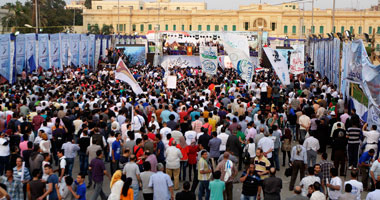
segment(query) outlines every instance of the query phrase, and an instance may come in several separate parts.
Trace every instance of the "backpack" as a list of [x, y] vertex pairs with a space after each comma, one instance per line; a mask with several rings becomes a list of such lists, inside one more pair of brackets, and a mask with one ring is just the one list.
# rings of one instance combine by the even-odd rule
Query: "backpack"
[[248, 151], [249, 146], [247, 144], [247, 147], [243, 153], [243, 163], [245, 164], [249, 164], [251, 159], [250, 154]]

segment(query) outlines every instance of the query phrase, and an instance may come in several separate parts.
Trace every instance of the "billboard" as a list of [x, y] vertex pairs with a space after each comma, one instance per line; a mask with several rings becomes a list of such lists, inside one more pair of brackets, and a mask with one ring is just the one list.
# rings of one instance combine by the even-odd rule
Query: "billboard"
[[117, 45], [116, 48], [117, 49], [121, 50], [126, 56], [127, 60], [126, 61], [126, 65], [129, 66], [134, 65], [138, 65], [145, 64], [146, 54], [146, 49], [145, 45]]

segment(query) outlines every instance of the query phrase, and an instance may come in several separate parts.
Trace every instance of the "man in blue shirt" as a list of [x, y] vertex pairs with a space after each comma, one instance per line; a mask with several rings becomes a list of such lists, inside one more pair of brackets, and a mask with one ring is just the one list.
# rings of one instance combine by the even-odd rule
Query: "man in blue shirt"
[[366, 189], [368, 188], [368, 186], [369, 170], [371, 165], [371, 161], [373, 161], [373, 157], [375, 152], [374, 149], [370, 149], [369, 151], [363, 153], [360, 158], [359, 160], [359, 164], [358, 165], [362, 175], [362, 178], [363, 188]]
[[48, 179], [47, 180], [47, 191], [38, 199], [45, 199], [48, 195], [49, 200], [58, 200], [58, 197], [55, 185], [58, 184], [58, 176], [55, 174], [53, 174], [53, 170], [51, 165], [45, 165], [44, 170], [45, 170], [45, 174], [49, 175]]
[[76, 193], [75, 191], [73, 191], [72, 187], [69, 187], [70, 192], [72, 193], [75, 199], [82, 200], [86, 200], [86, 186], [84, 182], [85, 178], [85, 175], [80, 173], [79, 175], [78, 173], [77, 180], [76, 179], [75, 183], [77, 187]]
[[152, 187], [153, 189], [154, 198], [152, 199], [159, 200], [163, 200], [174, 199], [173, 187], [173, 183], [170, 178], [168, 174], [163, 173], [164, 167], [162, 163], [157, 164], [157, 173], [153, 174], [150, 179], [149, 182], [148, 187]]
[[164, 157], [165, 146], [161, 140], [162, 138], [161, 134], [157, 133], [155, 138], [157, 143], [156, 150], [155, 154], [156, 154], [157, 159], [158, 163], [166, 164], [165, 163], [165, 155]]
[[118, 169], [120, 157], [121, 147], [121, 135], [120, 133], [116, 133], [116, 139], [112, 144], [112, 162], [110, 163], [111, 167], [111, 174], [112, 174]]

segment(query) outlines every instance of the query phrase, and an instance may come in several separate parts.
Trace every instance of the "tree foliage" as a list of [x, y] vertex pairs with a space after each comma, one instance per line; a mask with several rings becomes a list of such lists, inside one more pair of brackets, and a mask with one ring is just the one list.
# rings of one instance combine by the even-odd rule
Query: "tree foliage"
[[114, 26], [110, 25], [103, 24], [101, 32], [103, 35], [108, 35], [112, 33], [113, 31], [113, 27]]
[[85, 4], [84, 4], [87, 9], [91, 9], [92, 0], [85, 0]]
[[[69, 27], [73, 25], [73, 19], [75, 21], [75, 25], [82, 25], [83, 23], [82, 10], [74, 10], [66, 9], [66, 2], [63, 0], [38, 0], [39, 9], [39, 27], [41, 27], [40, 32], [47, 33], [55, 33], [64, 31], [65, 27]], [[9, 10], [7, 15], [1, 19], [2, 21], [3, 27], [16, 27], [16, 31], [17, 30], [23, 33], [28, 32], [34, 32], [34, 29], [29, 29], [24, 27], [25, 24], [35, 24], [32, 22], [34, 9], [33, 2], [30, 0], [28, 0], [23, 4], [17, 0], [15, 3], [8, 3], [1, 7]], [[74, 18], [74, 11], [75, 13], [75, 20]]]

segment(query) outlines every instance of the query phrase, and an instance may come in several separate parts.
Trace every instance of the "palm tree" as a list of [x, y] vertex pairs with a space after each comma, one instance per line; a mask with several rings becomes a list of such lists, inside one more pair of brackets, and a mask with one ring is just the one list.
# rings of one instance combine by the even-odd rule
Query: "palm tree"
[[30, 24], [31, 18], [31, 11], [32, 7], [30, 2], [25, 2], [25, 5], [18, 1], [17, 0], [15, 4], [10, 3], [6, 3], [2, 8], [4, 9], [8, 9], [8, 14], [2, 18], [1, 19], [4, 28], [16, 27], [20, 26], [24, 26], [24, 24]]

